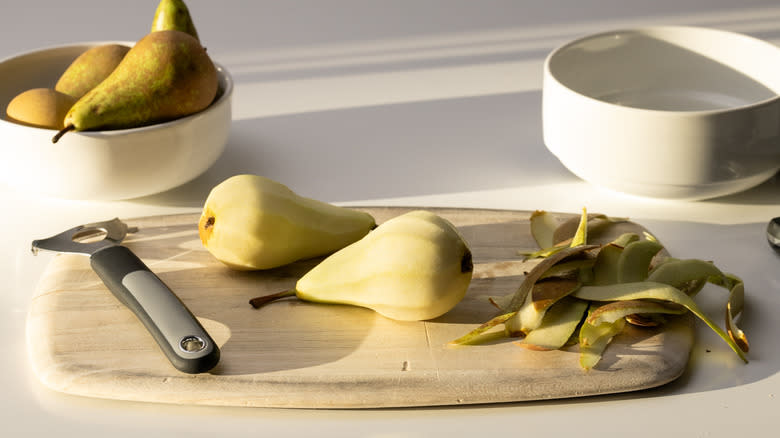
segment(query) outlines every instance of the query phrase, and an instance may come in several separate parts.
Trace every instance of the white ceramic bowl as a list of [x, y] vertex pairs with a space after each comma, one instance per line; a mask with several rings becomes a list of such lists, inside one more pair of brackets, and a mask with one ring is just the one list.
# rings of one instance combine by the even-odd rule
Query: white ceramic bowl
[[667, 26], [614, 31], [585, 37], [559, 47], [548, 56], [544, 65], [543, 100], [543, 132], [545, 145], [567, 168], [586, 181], [618, 191], [649, 197], [693, 200], [721, 196], [748, 189], [772, 177], [780, 167], [780, 47], [740, 34], [704, 28]]
[[42, 49], [10, 57], [0, 62], [0, 182], [35, 195], [59, 198], [85, 200], [116, 200], [139, 197], [171, 189], [195, 178], [209, 168], [220, 156], [227, 142], [231, 121], [232, 78], [225, 69], [217, 64], [219, 85], [217, 98], [207, 109], [196, 114], [169, 122], [131, 129], [88, 132], [68, 132], [54, 145], [51, 140], [56, 131], [25, 126], [8, 121], [5, 114], [5, 109], [9, 101], [20, 92], [37, 87], [53, 87], [58, 77], [77, 56], [89, 48], [107, 42], [90, 42]]

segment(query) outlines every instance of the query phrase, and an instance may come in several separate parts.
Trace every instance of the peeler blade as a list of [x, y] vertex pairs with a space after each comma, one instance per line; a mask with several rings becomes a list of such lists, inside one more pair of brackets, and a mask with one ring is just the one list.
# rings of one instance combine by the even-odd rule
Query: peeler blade
[[40, 250], [44, 250], [65, 253], [90, 255], [101, 249], [121, 243], [127, 234], [138, 230], [129, 226], [117, 218], [110, 220], [81, 225], [72, 228], [56, 235], [43, 239], [33, 240], [31, 249], [34, 255]]

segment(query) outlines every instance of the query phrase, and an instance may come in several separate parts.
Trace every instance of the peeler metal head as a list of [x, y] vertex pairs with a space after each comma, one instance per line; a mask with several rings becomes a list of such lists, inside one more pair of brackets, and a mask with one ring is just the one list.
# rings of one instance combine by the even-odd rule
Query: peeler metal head
[[33, 240], [32, 249], [33, 254], [37, 254], [38, 250], [45, 250], [63, 253], [70, 253], [90, 255], [99, 250], [109, 246], [118, 245], [128, 233], [137, 231], [135, 227], [131, 228], [117, 218], [110, 220], [77, 226], [49, 238]]

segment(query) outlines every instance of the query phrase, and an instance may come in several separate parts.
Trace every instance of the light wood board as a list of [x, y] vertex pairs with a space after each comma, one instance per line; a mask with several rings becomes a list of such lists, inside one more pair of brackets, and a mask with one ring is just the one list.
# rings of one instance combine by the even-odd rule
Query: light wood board
[[[631, 391], [663, 385], [683, 374], [693, 341], [691, 318], [679, 318], [659, 329], [630, 327], [613, 341], [600, 364], [588, 373], [579, 368], [577, 347], [545, 352], [526, 350], [508, 339], [481, 346], [447, 347], [448, 343], [496, 314], [487, 297], [513, 293], [533, 262], [523, 262], [517, 251], [536, 249], [528, 224], [530, 212], [468, 209], [429, 209], [454, 222], [474, 252], [475, 274], [465, 299], [449, 313], [435, 320], [423, 322], [395, 322], [363, 308], [285, 300], [255, 310], [248, 304], [249, 298], [290, 288], [317, 260], [306, 261], [263, 272], [235, 272], [224, 267], [202, 247], [197, 235], [197, 214], [151, 217], [125, 221], [139, 230], [124, 241], [181, 298], [221, 346], [221, 361], [211, 372], [195, 375], [182, 374], [170, 365], [153, 340], [133, 314], [119, 303], [91, 270], [86, 256], [56, 255], [39, 282], [28, 316], [27, 332], [31, 366], [43, 384], [60, 392], [100, 398], [183, 404], [303, 408], [362, 408], [451, 405], [554, 399]], [[380, 223], [410, 209], [394, 208], [366, 208]], [[626, 231], [642, 231], [638, 224], [625, 223], [614, 229], [602, 240]]]

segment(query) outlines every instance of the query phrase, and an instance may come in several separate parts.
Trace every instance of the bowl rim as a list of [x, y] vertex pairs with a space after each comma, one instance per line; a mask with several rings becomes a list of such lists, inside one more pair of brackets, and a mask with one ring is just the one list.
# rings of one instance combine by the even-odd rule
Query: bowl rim
[[[133, 128], [90, 131], [80, 131], [70, 134], [76, 134], [93, 137], [109, 137], [169, 128], [178, 124], [183, 124], [203, 113], [227, 101], [233, 96], [234, 82], [231, 74], [223, 65], [217, 62], [212, 58], [212, 62], [217, 70], [218, 82], [218, 94], [210, 104], [201, 111], [182, 117], [171, 120]], [[0, 59], [0, 65], [24, 57], [44, 52], [73, 48], [81, 46], [94, 47], [106, 44], [123, 44], [131, 47], [135, 45], [137, 41], [111, 40], [102, 41], [87, 41], [47, 46], [17, 53]], [[0, 125], [6, 124], [50, 132], [54, 135], [58, 130], [17, 124], [0, 116]], [[224, 87], [220, 85], [224, 81]]]
[[667, 110], [636, 107], [620, 105], [587, 95], [566, 85], [557, 78], [550, 68], [550, 64], [555, 57], [574, 45], [593, 39], [632, 33], [646, 33], [671, 30], [682, 31], [703, 32], [722, 35], [743, 40], [752, 44], [757, 44], [777, 51], [780, 57], [780, 47], [761, 39], [737, 32], [700, 26], [668, 25], [650, 25], [635, 27], [624, 27], [588, 34], [563, 43], [552, 50], [546, 57], [543, 64], [543, 90], [549, 87], [550, 80], [573, 96], [611, 109], [632, 112], [652, 113], [658, 115], [666, 115], [696, 117], [714, 116], [749, 110], [773, 104], [780, 101], [780, 93], [775, 93], [775, 96], [745, 104], [723, 108], [695, 110]]
[[42, 52], [57, 50], [69, 49], [81, 46], [85, 46], [92, 47], [107, 44], [123, 44], [131, 47], [135, 45], [138, 41], [124, 40], [95, 40], [91, 41], [77, 41], [68, 43], [54, 44], [39, 47], [23, 51], [19, 51], [0, 58], [0, 64], [19, 58]]

